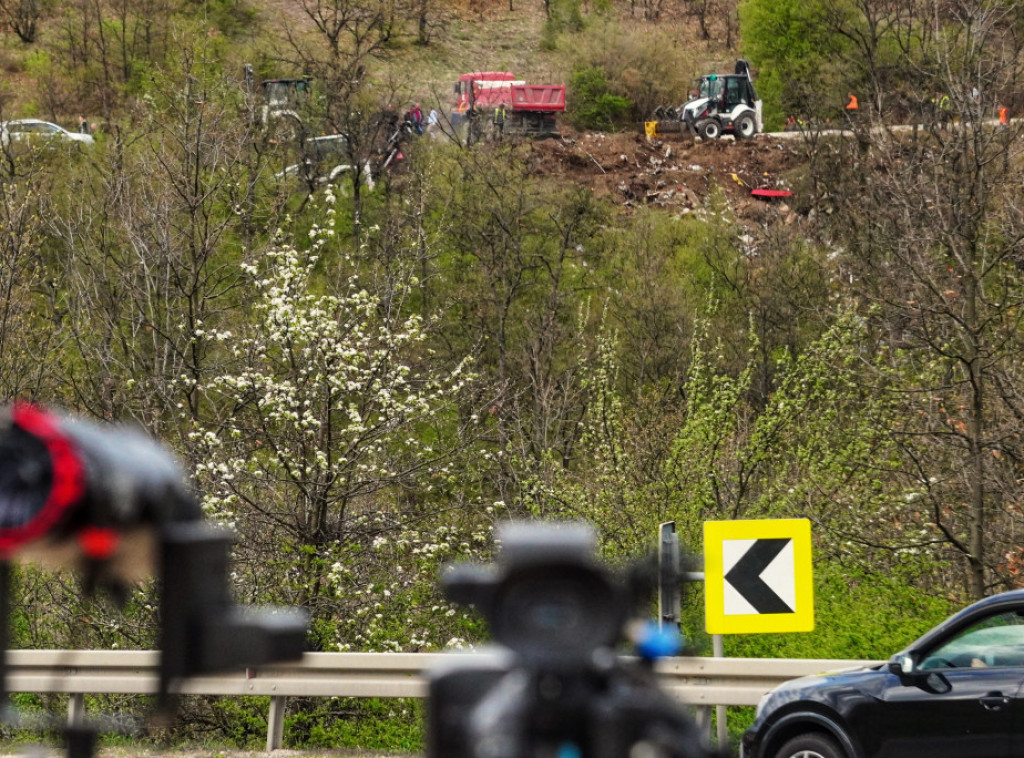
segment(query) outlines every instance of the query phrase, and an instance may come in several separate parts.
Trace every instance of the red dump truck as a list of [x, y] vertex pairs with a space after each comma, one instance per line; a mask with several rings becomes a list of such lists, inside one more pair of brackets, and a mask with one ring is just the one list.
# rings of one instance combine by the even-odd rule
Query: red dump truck
[[521, 135], [535, 137], [558, 136], [556, 115], [565, 110], [565, 85], [532, 85], [516, 79], [511, 72], [475, 72], [461, 75], [455, 85], [456, 100], [453, 106], [452, 123], [458, 125], [468, 125], [471, 141], [475, 133], [479, 136], [485, 134], [494, 123], [494, 115], [499, 105], [504, 105], [506, 112], [502, 133], [506, 135]]

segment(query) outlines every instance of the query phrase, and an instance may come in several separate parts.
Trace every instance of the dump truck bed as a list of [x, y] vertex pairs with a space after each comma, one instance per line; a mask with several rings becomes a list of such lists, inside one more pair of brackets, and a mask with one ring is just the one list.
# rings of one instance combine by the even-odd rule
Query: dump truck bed
[[560, 112], [565, 110], [565, 85], [545, 85], [511, 84], [511, 106], [514, 111]]

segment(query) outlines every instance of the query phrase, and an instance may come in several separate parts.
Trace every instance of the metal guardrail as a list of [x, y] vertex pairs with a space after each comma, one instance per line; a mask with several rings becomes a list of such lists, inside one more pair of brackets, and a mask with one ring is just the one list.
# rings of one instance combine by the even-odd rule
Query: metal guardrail
[[[300, 661], [290, 664], [277, 664], [236, 673], [194, 677], [182, 682], [176, 691], [181, 694], [223, 696], [263, 695], [271, 697], [268, 725], [267, 751], [282, 746], [286, 697], [425, 697], [427, 689], [425, 674], [428, 669], [459, 653], [306, 653]], [[154, 651], [101, 651], [19, 650], [7, 652], [9, 692], [69, 694], [69, 721], [74, 722], [82, 717], [85, 694], [156, 694], [159, 654]], [[761, 696], [779, 683], [796, 677], [878, 663], [874, 661], [812, 659], [768, 659], [679, 657], [660, 660], [656, 669], [663, 687], [682, 702], [699, 706], [724, 705], [756, 705]]]

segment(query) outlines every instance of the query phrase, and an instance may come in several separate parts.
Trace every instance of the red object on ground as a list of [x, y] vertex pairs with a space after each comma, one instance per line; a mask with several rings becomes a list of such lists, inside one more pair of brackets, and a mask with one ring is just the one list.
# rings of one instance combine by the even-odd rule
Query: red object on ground
[[751, 189], [751, 195], [757, 197], [770, 198], [785, 197], [789, 197], [794, 194], [788, 190], [764, 189]]

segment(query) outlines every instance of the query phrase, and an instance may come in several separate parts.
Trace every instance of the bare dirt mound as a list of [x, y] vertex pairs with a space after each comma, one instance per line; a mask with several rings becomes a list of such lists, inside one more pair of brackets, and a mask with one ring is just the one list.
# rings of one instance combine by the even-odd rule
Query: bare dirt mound
[[762, 220], [765, 213], [786, 215], [791, 212], [786, 199], [764, 200], [751, 196], [751, 189], [791, 190], [792, 174], [807, 160], [795, 143], [762, 135], [754, 139], [735, 141], [729, 138], [705, 143], [685, 133], [672, 133], [649, 139], [642, 134], [589, 132], [580, 134], [563, 133], [562, 138], [531, 142], [531, 156], [535, 171], [587, 187], [598, 196], [620, 203], [627, 210], [646, 205], [685, 212], [704, 207], [713, 187], [719, 187], [736, 216], [745, 220]]

